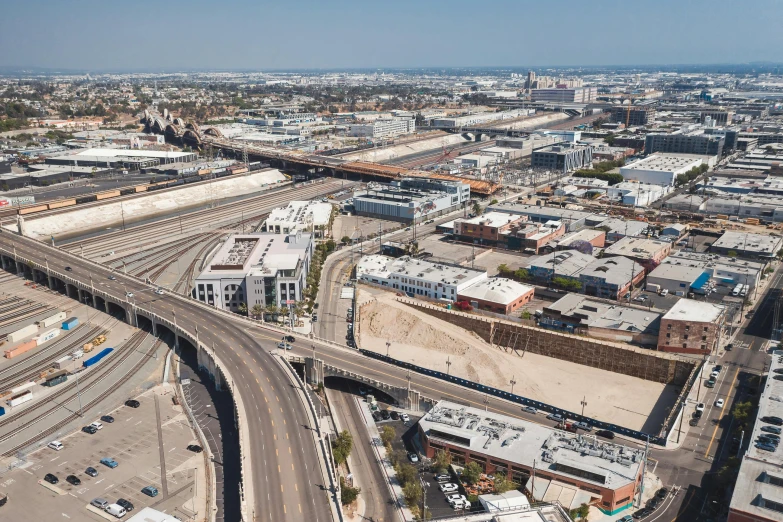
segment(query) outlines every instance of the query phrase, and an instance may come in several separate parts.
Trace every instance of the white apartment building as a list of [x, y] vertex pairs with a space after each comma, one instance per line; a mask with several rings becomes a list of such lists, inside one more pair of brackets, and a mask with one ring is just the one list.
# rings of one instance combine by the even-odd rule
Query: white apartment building
[[388, 119], [379, 119], [369, 123], [350, 125], [348, 127], [348, 135], [356, 137], [366, 137], [377, 138], [392, 137], [400, 135], [409, 134], [415, 132], [416, 127], [414, 118], [390, 118]]
[[701, 157], [659, 154], [653, 154], [645, 158], [624, 166], [620, 168], [620, 173], [625, 180], [649, 184], [673, 187], [678, 175], [686, 173], [693, 168], [698, 167], [703, 163]]
[[458, 266], [434, 263], [405, 256], [397, 259], [381, 255], [369, 255], [362, 258], [357, 265], [357, 278], [365, 282], [378, 284], [411, 294], [419, 295], [435, 299], [442, 299], [456, 301], [459, 293], [476, 283], [487, 279], [487, 272]]
[[317, 237], [323, 237], [323, 231], [319, 227], [328, 225], [333, 208], [331, 204], [313, 201], [292, 201], [285, 207], [279, 207], [272, 210], [262, 226], [263, 231], [278, 234], [289, 234], [299, 231], [312, 233]]

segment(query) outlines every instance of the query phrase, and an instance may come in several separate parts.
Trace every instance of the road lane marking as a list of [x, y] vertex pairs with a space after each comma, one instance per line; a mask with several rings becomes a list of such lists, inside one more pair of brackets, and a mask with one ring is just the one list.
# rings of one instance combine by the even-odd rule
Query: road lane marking
[[704, 458], [708, 457], [710, 451], [715, 439], [717, 432], [720, 427], [720, 420], [723, 416], [726, 408], [728, 407], [729, 401], [728, 396], [734, 388], [740, 369], [739, 366], [736, 371], [728, 392], [726, 399], [724, 399], [724, 404], [721, 410], [720, 417], [716, 425], [706, 451], [705, 450]]

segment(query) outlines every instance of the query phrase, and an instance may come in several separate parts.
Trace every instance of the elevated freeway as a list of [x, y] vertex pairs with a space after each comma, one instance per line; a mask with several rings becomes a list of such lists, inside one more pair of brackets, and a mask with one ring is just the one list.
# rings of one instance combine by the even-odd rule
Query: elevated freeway
[[319, 449], [314, 441], [315, 426], [306, 406], [291, 390], [291, 382], [269, 352], [275, 347], [272, 339], [261, 340], [240, 323], [225, 319], [225, 313], [176, 294], [157, 295], [141, 280], [115, 272], [112, 280], [109, 268], [56, 248], [6, 232], [0, 232], [0, 252], [4, 269], [17, 269], [32, 279], [45, 282], [73, 297], [102, 306], [116, 315], [124, 312], [129, 323], [157, 330], [168, 329], [175, 334], [179, 345], [186, 350], [198, 346], [200, 362], [211, 357], [219, 364], [221, 375], [215, 377], [231, 389], [235, 399], [242, 447], [242, 460], [246, 520], [278, 522], [304, 520], [322, 522], [332, 520], [330, 501], [330, 483], [325, 479], [319, 463]]

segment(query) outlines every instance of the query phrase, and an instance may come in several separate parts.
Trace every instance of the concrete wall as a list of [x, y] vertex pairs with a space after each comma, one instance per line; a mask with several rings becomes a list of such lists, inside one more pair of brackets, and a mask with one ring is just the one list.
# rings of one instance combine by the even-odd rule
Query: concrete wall
[[[277, 186], [286, 179], [278, 170], [270, 169], [246, 175], [187, 185], [180, 188], [157, 191], [129, 199], [79, 209], [78, 207], [68, 213], [25, 219], [25, 235], [35, 239], [49, 239], [51, 235], [57, 240], [121, 225], [123, 218], [126, 224], [151, 218], [170, 214], [185, 209], [200, 206], [212, 201], [219, 202], [224, 199], [255, 193]], [[16, 224], [6, 226], [8, 230], [16, 231]]]
[[405, 299], [399, 299], [403, 302], [442, 320], [473, 332], [484, 340], [503, 347], [526, 351], [657, 382], [675, 385], [685, 384], [693, 366], [693, 362], [673, 355], [665, 355], [648, 350], [627, 346], [516, 324], [479, 317]]

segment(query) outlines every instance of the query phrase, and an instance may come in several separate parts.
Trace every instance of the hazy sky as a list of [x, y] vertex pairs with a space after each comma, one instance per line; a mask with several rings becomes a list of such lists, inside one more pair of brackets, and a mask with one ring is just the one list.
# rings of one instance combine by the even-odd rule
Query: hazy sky
[[498, 0], [418, 0], [352, 1], [330, 0], [209, 0], [125, 0], [3, 0], [0, 30], [0, 65], [101, 70], [156, 69], [253, 69], [466, 66], [614, 65], [657, 64], [738, 63], [753, 61], [783, 61], [783, 2], [776, 0], [729, 1], [655, 0], [639, 3], [628, 0]]

